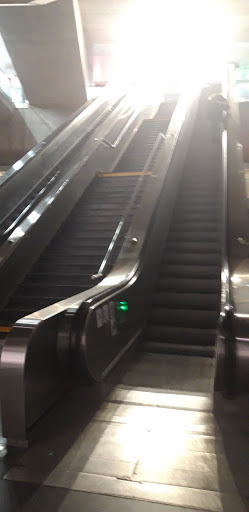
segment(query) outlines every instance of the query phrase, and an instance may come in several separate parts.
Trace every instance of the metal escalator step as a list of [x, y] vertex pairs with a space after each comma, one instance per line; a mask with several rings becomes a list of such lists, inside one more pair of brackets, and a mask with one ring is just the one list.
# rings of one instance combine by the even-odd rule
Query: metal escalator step
[[[88, 243], [86, 239], [81, 243], [73, 243], [67, 248], [63, 247], [63, 244], [54, 245], [53, 247], [49, 247], [46, 253], [46, 257], [60, 257], [63, 249], [63, 256], [67, 256], [92, 255], [105, 254], [110, 244], [110, 240], [102, 241], [100, 239], [99, 243], [96, 239], [95, 243], [90, 242]], [[116, 245], [116, 249], [120, 248], [122, 244], [123, 239], [119, 239]]]
[[88, 209], [85, 211], [81, 213], [75, 214], [71, 217], [72, 221], [75, 218], [79, 219], [86, 218], [86, 219], [91, 218], [96, 218], [100, 216], [104, 218], [108, 221], [110, 217], [114, 216], [118, 218], [122, 215], [122, 211], [120, 207], [117, 207], [113, 210], [109, 209], [105, 210], [102, 212], [98, 210], [92, 210]]
[[[67, 258], [67, 259], [71, 257], [74, 258], [80, 257], [105, 256], [107, 250], [109, 245], [110, 241], [107, 241], [105, 245], [97, 246], [91, 245], [87, 246], [71, 247], [64, 248], [64, 250], [52, 250], [48, 249], [45, 254], [41, 257], [42, 259], [58, 258], [58, 259]], [[119, 252], [122, 240], [121, 239], [115, 247], [114, 253]]]
[[56, 237], [60, 238], [69, 239], [70, 237], [77, 238], [81, 238], [85, 233], [87, 237], [97, 237], [99, 232], [103, 233], [103, 236], [106, 232], [110, 233], [107, 235], [112, 237], [118, 225], [117, 221], [110, 223], [98, 223], [92, 222], [73, 224], [70, 230], [70, 225], [64, 227], [57, 233]]
[[103, 199], [106, 203], [114, 201], [115, 202], [119, 200], [124, 202], [130, 199], [129, 191], [126, 191], [126, 187], [123, 192], [118, 193], [118, 191], [114, 192], [115, 191], [105, 191], [104, 197], [103, 195], [103, 191], [99, 191], [99, 192], [94, 194], [92, 193], [87, 195], [87, 197], [85, 201], [84, 200], [84, 205], [91, 204], [92, 201], [96, 201], [99, 205]]
[[175, 253], [171, 252], [164, 255], [163, 259], [163, 263], [171, 264], [192, 265], [216, 265], [220, 266], [221, 261], [221, 257], [218, 253], [214, 254], [210, 253], [211, 254], [199, 253]]
[[181, 232], [202, 233], [200, 234], [206, 233], [204, 234], [211, 233], [221, 233], [221, 224], [217, 222], [200, 222], [198, 219], [194, 222], [188, 221], [183, 219], [181, 222], [172, 222], [170, 229], [170, 233], [175, 233], [179, 231]]
[[[38, 274], [43, 273], [52, 275], [57, 273], [71, 275], [79, 274], [83, 273], [88, 274], [97, 273], [100, 264], [98, 259], [97, 263], [93, 264], [93, 261], [89, 262], [89, 258], [87, 258], [86, 264], [81, 261], [77, 265], [69, 262], [65, 263], [55, 260], [48, 262], [39, 260], [32, 268], [32, 274]], [[106, 272], [110, 271], [111, 265], [109, 264], [106, 269]], [[29, 278], [31, 274], [29, 272], [28, 277]]]
[[55, 267], [56, 269], [56, 265], [68, 265], [72, 266], [89, 265], [90, 261], [93, 265], [98, 265], [102, 264], [103, 256], [105, 256], [105, 251], [103, 254], [97, 255], [92, 255], [70, 256], [65, 256], [62, 254], [61, 256], [53, 257], [50, 258], [43, 254], [38, 263], [43, 265], [43, 268], [47, 268], [47, 266], [51, 265], [55, 265], [54, 269]]
[[216, 209], [216, 208], [220, 208], [218, 198], [212, 196], [210, 199], [209, 195], [201, 198], [199, 194], [193, 195], [189, 195], [185, 193], [177, 197], [177, 206], [179, 206], [182, 208], [188, 208], [191, 206], [195, 206], [193, 207], [203, 209], [207, 207], [208, 207]]
[[218, 214], [213, 212], [206, 213], [202, 213], [198, 212], [190, 214], [191, 213], [183, 212], [179, 213], [179, 212], [173, 214], [172, 225], [176, 224], [180, 224], [184, 222], [187, 223], [214, 223], [220, 223], [220, 215], [216, 215]]
[[[72, 294], [66, 297], [64, 295], [58, 296], [56, 294], [48, 296], [36, 296], [26, 295], [22, 296], [17, 295], [12, 298], [7, 305], [6, 309], [12, 310], [17, 309], [22, 310], [24, 309], [31, 312], [34, 312], [38, 310], [49, 306], [64, 299], [72, 296]], [[1, 318], [2, 320], [2, 313]]]
[[211, 176], [208, 180], [205, 176], [190, 176], [187, 180], [183, 180], [181, 183], [181, 188], [193, 187], [193, 191], [195, 186], [196, 190], [198, 187], [203, 189], [209, 187], [214, 186], [215, 183], [220, 190], [221, 188], [221, 184], [218, 180], [212, 179], [212, 177]]
[[177, 242], [180, 240], [185, 243], [189, 241], [190, 242], [202, 243], [207, 242], [217, 243], [220, 249], [220, 237], [220, 233], [216, 232], [212, 232], [192, 231], [188, 230], [184, 231], [177, 230], [173, 229], [175, 230], [170, 230], [167, 241], [167, 243], [171, 243]]
[[221, 270], [219, 266], [217, 265], [172, 265], [162, 264], [160, 268], [160, 276], [176, 277], [191, 278], [195, 279], [196, 278], [213, 278], [220, 279]]
[[221, 192], [222, 190], [222, 185], [217, 182], [213, 180], [210, 182], [204, 182], [203, 179], [199, 183], [195, 182], [190, 183], [190, 182], [187, 178], [186, 180], [183, 176], [183, 179], [180, 184], [179, 193], [183, 192], [184, 191], [191, 193], [207, 192], [215, 193], [217, 191]]
[[208, 293], [209, 294], [201, 293], [189, 293], [177, 292], [179, 293], [171, 292], [158, 292], [153, 294], [152, 300], [152, 304], [159, 307], [166, 308], [176, 308], [189, 310], [194, 309], [205, 310], [210, 311], [217, 311], [220, 306], [220, 295], [216, 294]]
[[165, 343], [147, 340], [140, 344], [140, 350], [144, 352], [152, 353], [171, 354], [192, 356], [211, 357], [215, 356], [215, 347], [213, 346], [190, 345], [170, 343]]
[[95, 282], [91, 280], [91, 274], [65, 274], [64, 272], [58, 273], [52, 272], [54, 273], [46, 273], [42, 272], [40, 273], [32, 273], [26, 276], [25, 280], [23, 285], [33, 285], [33, 284], [54, 286], [61, 285], [78, 286], [82, 287], [83, 285], [88, 286], [90, 285], [93, 286]]
[[185, 187], [181, 186], [178, 192], [177, 199], [177, 201], [185, 198], [191, 198], [194, 200], [202, 198], [205, 200], [210, 200], [211, 197], [213, 201], [214, 200], [220, 202], [220, 192], [219, 188], [217, 191], [217, 186], [214, 185], [210, 186], [201, 187], [201, 185], [194, 187], [193, 186], [189, 187], [185, 185]]
[[145, 335], [146, 339], [149, 339], [161, 342], [182, 344], [201, 345], [210, 346], [214, 345], [216, 337], [216, 329], [203, 329], [193, 328], [153, 325], [153, 324], [148, 326]]
[[170, 291], [174, 292], [197, 293], [211, 293], [215, 294], [220, 293], [220, 281], [217, 279], [202, 279], [198, 278], [194, 279], [188, 279], [179, 277], [177, 278], [160, 278], [157, 283], [156, 288], [161, 291], [169, 292]]
[[113, 211], [112, 210], [120, 212], [120, 208], [124, 207], [126, 205], [127, 201], [124, 201], [118, 200], [114, 202], [114, 201], [108, 203], [104, 203], [101, 205], [97, 203], [91, 204], [92, 203], [85, 204], [85, 206], [84, 210], [91, 211], [103, 211], [105, 214], [106, 210], [111, 211]]
[[66, 298], [76, 294], [80, 293], [88, 288], [84, 285], [77, 284], [73, 285], [71, 282], [69, 285], [65, 284], [45, 284], [29, 283], [25, 282], [21, 285], [20, 285], [17, 291], [18, 295], [16, 295], [16, 298], [25, 296], [25, 298], [31, 297], [35, 298], [39, 295], [39, 298], [46, 297], [62, 297]]
[[212, 205], [204, 204], [206, 205], [199, 206], [191, 202], [188, 204], [178, 204], [175, 210], [174, 211], [174, 216], [186, 215], [190, 216], [191, 215], [211, 215], [209, 214], [215, 215], [218, 217], [220, 214], [220, 208], [219, 206], [215, 207], [212, 207]]
[[[49, 252], [54, 251], [60, 252], [63, 248], [65, 252], [65, 241], [70, 241], [70, 247], [66, 251], [77, 250], [83, 250], [87, 247], [97, 247], [101, 248], [104, 247], [108, 247], [112, 237], [101, 237], [101, 232], [99, 237], [95, 237], [89, 238], [85, 236], [79, 237], [75, 239], [69, 237], [66, 240], [64, 237], [56, 242], [52, 242], [49, 247]], [[119, 246], [123, 240], [118, 240]]]
[[211, 242], [212, 241], [202, 242], [192, 242], [191, 238], [189, 236], [189, 242], [182, 241], [176, 242], [171, 242], [167, 243], [166, 250], [167, 252], [171, 252], [175, 253], [179, 252], [186, 253], [197, 253], [195, 252], [201, 253], [210, 254], [208, 253], [215, 254], [220, 253], [221, 248], [219, 243]]
[[177, 309], [169, 308], [171, 309], [160, 308], [153, 305], [150, 317], [150, 322], [154, 325], [172, 326], [177, 327], [207, 329], [215, 329], [217, 325], [218, 316], [216, 311], [209, 311], [197, 309], [198, 310], [186, 309]]
[[69, 242], [72, 246], [95, 245], [97, 244], [101, 245], [105, 242], [109, 243], [113, 236], [115, 229], [111, 231], [97, 230], [91, 232], [84, 229], [83, 233], [80, 231], [72, 234], [68, 233], [67, 235], [58, 234], [57, 238], [58, 238], [57, 242], [52, 240], [49, 246], [51, 248], [55, 248], [60, 246], [63, 247]]

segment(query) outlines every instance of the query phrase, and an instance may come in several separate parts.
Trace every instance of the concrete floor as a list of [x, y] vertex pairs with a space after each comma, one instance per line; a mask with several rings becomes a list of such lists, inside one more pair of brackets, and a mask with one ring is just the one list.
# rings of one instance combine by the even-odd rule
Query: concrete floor
[[103, 399], [103, 391], [100, 387], [77, 390], [68, 395], [48, 414], [34, 431], [34, 441], [26, 452], [18, 454], [9, 454], [2, 462], [1, 474], [2, 504], [1, 511], [45, 511], [50, 512], [107, 511], [118, 510], [127, 511], [178, 512], [182, 511], [243, 512], [246, 508], [238, 494], [225, 452], [221, 434], [212, 411], [213, 405], [209, 391], [212, 380], [213, 361], [209, 359], [153, 354], [140, 354], [117, 386]]

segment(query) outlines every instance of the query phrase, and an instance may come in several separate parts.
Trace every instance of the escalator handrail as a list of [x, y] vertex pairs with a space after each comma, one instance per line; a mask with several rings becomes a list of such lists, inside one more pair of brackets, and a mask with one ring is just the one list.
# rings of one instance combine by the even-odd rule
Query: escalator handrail
[[[136, 201], [138, 194], [140, 191], [148, 170], [150, 167], [153, 159], [159, 147], [161, 142], [165, 137], [165, 136], [161, 131], [158, 135], [150, 153], [145, 164], [141, 174], [134, 190], [126, 207], [122, 217], [117, 227], [106, 253], [100, 266], [97, 273], [92, 276], [92, 280], [103, 277], [103, 274], [106, 267], [114, 250], [123, 230], [123, 229], [127, 222], [129, 215], [130, 215]], [[131, 242], [135, 243], [138, 241], [135, 239]]]
[[82, 106], [74, 112], [63, 122], [50, 134], [42, 141], [38, 143], [25, 154], [22, 158], [18, 160], [18, 166], [16, 162], [8, 168], [0, 178], [0, 189], [15, 175], [20, 172], [23, 168], [51, 143], [59, 134], [61, 132], [85, 110], [89, 105], [93, 103], [94, 99], [88, 101]]
[[121, 130], [119, 134], [116, 138], [114, 142], [115, 143], [112, 143], [106, 139], [104, 138], [102, 139], [102, 143], [108, 147], [113, 148], [111, 149], [116, 149], [120, 143], [130, 126], [134, 120], [137, 114], [137, 113], [136, 109], [133, 113], [133, 114], [129, 119], [126, 124]]
[[[4, 240], [10, 236], [10, 235], [22, 221], [26, 217], [28, 212], [33, 209], [36, 204], [44, 197], [54, 183], [57, 177], [59, 177], [61, 173], [58, 171], [53, 175], [53, 168], [51, 171], [52, 175], [45, 187], [42, 186], [42, 182], [48, 178], [48, 175], [42, 177], [40, 181], [41, 183], [41, 189], [37, 195], [21, 213], [9, 227], [1, 233], [1, 240]], [[101, 121], [101, 119], [105, 116], [107, 111], [112, 109], [112, 106], [108, 106], [97, 118], [90, 126], [82, 135], [77, 141], [77, 145], [82, 138], [86, 137], [88, 134], [92, 133]], [[20, 206], [20, 203], [27, 199], [30, 194], [39, 183], [39, 181], [15, 206], [4, 218], [0, 219], [0, 228], [2, 223], [6, 222], [7, 218], [13, 214]], [[31, 157], [26, 161], [25, 161], [23, 167], [31, 161], [35, 157]], [[82, 162], [82, 166], [86, 164], [86, 159]], [[53, 137], [50, 141], [51, 142], [57, 137]], [[70, 123], [67, 123], [65, 127], [69, 126]], [[37, 156], [39, 152], [33, 156]], [[26, 154], [23, 158], [25, 160]], [[61, 133], [62, 129], [58, 132]], [[124, 96], [122, 96], [121, 99], [122, 100]], [[44, 143], [42, 143], [38, 146], [40, 146]]]
[[[42, 199], [46, 197], [50, 190], [55, 184], [57, 180], [61, 177], [61, 172], [57, 171], [56, 175], [53, 175], [47, 184], [39, 191], [37, 195], [19, 215], [15, 220], [1, 235], [0, 243], [8, 238], [11, 243], [13, 241], [9, 238], [16, 229], [21, 223], [36, 206]], [[89, 157], [87, 155], [81, 163], [82, 169], [87, 163]]]

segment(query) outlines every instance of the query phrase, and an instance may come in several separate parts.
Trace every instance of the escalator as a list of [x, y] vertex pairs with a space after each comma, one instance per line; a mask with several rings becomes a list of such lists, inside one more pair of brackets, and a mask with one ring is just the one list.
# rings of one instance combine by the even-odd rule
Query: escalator
[[[244, 511], [227, 459], [222, 437], [213, 413], [213, 381], [222, 294], [221, 280], [224, 221], [224, 171], [221, 161], [222, 144], [217, 142], [208, 123], [203, 105], [210, 94], [207, 90], [193, 123], [186, 124], [184, 135], [171, 161], [166, 140], [156, 170], [147, 180], [154, 185], [145, 187], [140, 209], [135, 214], [121, 253], [117, 244], [112, 264], [119, 253], [116, 266], [96, 290], [80, 304], [71, 303], [73, 312], [67, 312], [68, 302], [56, 318], [53, 310], [47, 317], [31, 316], [15, 325], [6, 347], [1, 370], [2, 384], [7, 383], [2, 405], [6, 435], [26, 441], [28, 429], [51, 404], [46, 396], [62, 386], [57, 363], [64, 359], [71, 364], [62, 366], [62, 379], [77, 373], [85, 386], [71, 409], [71, 394], [59, 408], [59, 417], [63, 418], [61, 431], [55, 412], [45, 418], [39, 432], [40, 446], [31, 448], [21, 459], [8, 478], [32, 481], [32, 474], [38, 474], [41, 459], [46, 469], [36, 483], [98, 494], [119, 496], [191, 509], [219, 512], [229, 510]], [[143, 166], [137, 149], [144, 150], [144, 128], [149, 125], [147, 143], [152, 144], [150, 130], [161, 120], [157, 118], [151, 122], [146, 121], [137, 135], [138, 147], [133, 140], [111, 176], [100, 176], [90, 185], [81, 208], [79, 203], [19, 289], [23, 294], [19, 303], [18, 292], [13, 298], [13, 310], [30, 300], [22, 313], [47, 304], [50, 279], [56, 292], [48, 303], [66, 297], [68, 293], [77, 293], [79, 280], [81, 289], [91, 287], [91, 275], [96, 272], [117, 223], [118, 203], [126, 202]], [[21, 404], [17, 422], [13, 415], [13, 400], [19, 391]], [[92, 418], [96, 389], [105, 400]], [[13, 361], [13, 346], [20, 357], [27, 350], [26, 364]], [[56, 455], [54, 463], [46, 461], [51, 445]], [[170, 165], [160, 173], [158, 167], [167, 157]], [[86, 375], [91, 377], [91, 385], [86, 386]], [[137, 243], [131, 250], [129, 242], [135, 239]], [[117, 280], [121, 268], [124, 281]], [[8, 323], [18, 317], [14, 316], [4, 319]], [[101, 241], [106, 245], [100, 255]], [[63, 357], [55, 361], [54, 353]], [[152, 137], [162, 130], [161, 124]], [[51, 425], [56, 425], [51, 436]], [[108, 202], [103, 203], [104, 192]]]
[[221, 279], [221, 253], [222, 231], [221, 217], [222, 199], [222, 179], [221, 172], [215, 168], [209, 168], [200, 161], [193, 166], [187, 165], [184, 171], [180, 187], [177, 196], [166, 244], [164, 250], [157, 280], [152, 297], [152, 308], [148, 327], [145, 336], [144, 350], [152, 352], [172, 353], [186, 355], [213, 356], [220, 310]]
[[[0, 314], [0, 331], [4, 337], [15, 321], [35, 311], [72, 296], [90, 288], [97, 283], [91, 277], [97, 274], [103, 260], [124, 212], [150, 154], [159, 133], [165, 133], [170, 120], [169, 115], [170, 108], [168, 106], [166, 119], [157, 119], [157, 114], [153, 120], [144, 120], [115, 169], [113, 173], [105, 173], [96, 177], [88, 187], [68, 217], [41, 256], [28, 273]], [[124, 227], [122, 235], [106, 268], [105, 273], [112, 269], [135, 210], [133, 209]], [[146, 183], [146, 178], [139, 193], [141, 194]]]

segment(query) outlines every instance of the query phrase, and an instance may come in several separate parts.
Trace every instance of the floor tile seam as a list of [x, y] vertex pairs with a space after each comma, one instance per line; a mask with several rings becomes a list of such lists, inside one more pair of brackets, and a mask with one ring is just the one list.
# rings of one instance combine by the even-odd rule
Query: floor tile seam
[[[159, 395], [162, 394], [169, 394], [179, 396], [179, 392], [176, 391], [164, 390], [161, 388], [153, 388], [149, 387], [145, 388], [141, 386], [139, 386], [134, 389], [134, 386], [125, 385], [121, 384], [118, 384], [114, 389], [113, 391], [117, 390], [132, 391], [145, 392], [154, 393]], [[183, 393], [181, 393], [181, 396], [193, 398], [205, 398], [212, 399], [212, 397], [210, 393], [199, 393], [183, 391]], [[213, 365], [214, 359], [215, 358], [209, 358], [210, 360], [210, 366]], [[208, 364], [206, 364], [202, 366], [208, 366]], [[171, 365], [174, 366], [172, 362], [171, 361]], [[192, 366], [198, 366], [198, 364], [194, 365]]]
[[194, 409], [184, 408], [175, 407], [161, 406], [150, 404], [142, 404], [128, 401], [128, 402], [124, 401], [114, 400], [107, 400], [103, 403], [106, 404], [116, 404], [120, 406], [128, 406], [126, 405], [133, 407], [143, 407], [143, 408], [147, 407], [154, 410], [159, 409], [163, 409], [182, 412], [181, 411], [196, 413], [200, 413], [205, 414], [209, 417], [214, 419], [214, 414], [209, 410]]
[[[132, 496], [128, 496], [120, 494], [113, 492], [113, 494], [107, 493], [102, 492], [102, 493], [96, 491], [90, 490], [85, 491], [76, 489], [69, 489], [68, 487], [64, 487], [59, 485], [56, 486], [48, 483], [42, 484], [42, 488], [51, 489], [51, 487], [55, 489], [63, 489], [66, 491], [70, 490], [70, 492], [77, 493], [91, 494], [99, 496], [103, 496], [110, 497], [110, 496], [125, 500], [137, 501], [142, 502], [167, 506], [174, 507], [177, 509], [185, 509], [190, 512], [190, 508], [189, 505], [177, 505], [163, 501], [149, 500], [145, 498], [136, 497]], [[211, 512], [210, 509], [197, 508], [192, 506], [193, 511], [200, 512]], [[164, 511], [167, 512], [167, 509]]]
[[[124, 425], [129, 426], [134, 424], [135, 422], [136, 421], [131, 422], [125, 421], [112, 420], [108, 420], [100, 418], [95, 418], [94, 422], [95, 421], [99, 423], [101, 423], [113, 425]], [[185, 431], [188, 432], [196, 433], [196, 435], [203, 435], [203, 433], [201, 432], [196, 431], [193, 427], [196, 426], [203, 426], [199, 424], [190, 424], [186, 427], [189, 429]], [[213, 436], [213, 434], [210, 434], [206, 433], [207, 436]], [[150, 424], [149, 422], [148, 427], [151, 428], [151, 423]], [[145, 422], [142, 426], [146, 426]], [[124, 420], [128, 418], [123, 418]], [[191, 426], [193, 430], [189, 430], [191, 429]], [[122, 419], [122, 417], [119, 418]]]
[[[185, 473], [194, 474], [195, 477], [201, 473], [201, 477], [202, 476], [205, 474], [206, 476], [210, 476], [211, 470], [206, 471], [202, 471], [202, 472], [195, 470], [179, 468], [174, 468], [170, 467], [165, 470], [166, 473], [169, 470], [185, 472]], [[222, 480], [225, 481], [230, 480], [231, 475], [230, 474], [228, 475], [224, 474], [223, 476], [222, 474]], [[228, 492], [234, 493], [234, 491], [230, 491]], [[166, 483], [165, 481], [165, 485], [167, 485]], [[163, 471], [160, 472], [163, 473]], [[212, 477], [213, 475], [213, 474], [211, 475]], [[172, 484], [170, 485], [175, 485], [173, 484]], [[149, 480], [148, 482], [150, 482]], [[147, 480], [146, 481], [147, 483]], [[178, 487], [178, 484], [177, 485]]]
[[[140, 484], [145, 484], [150, 483], [148, 484], [166, 485], [176, 487], [174, 486], [180, 487], [183, 489], [193, 490], [198, 491], [203, 491], [218, 492], [222, 494], [237, 495], [236, 491], [223, 491], [219, 489], [211, 489], [203, 487], [198, 487], [190, 486], [179, 483], [177, 485], [171, 484], [167, 482], [161, 482], [154, 480], [138, 480], [132, 479], [131, 482], [134, 482]], [[123, 479], [125, 480], [123, 481], [131, 481], [129, 480]], [[122, 477], [117, 479], [122, 480]]]
[[139, 407], [150, 407], [154, 409], [159, 409], [176, 410], [183, 411], [196, 412], [211, 413], [211, 409], [204, 409], [194, 408], [196, 409], [185, 407], [178, 407], [163, 405], [154, 405], [150, 403], [145, 403], [128, 401], [116, 400], [111, 400], [111, 399], [106, 401], [106, 403], [110, 403], [122, 405], [127, 405]]
[[[66, 472], [71, 473], [75, 473], [79, 476], [85, 476], [83, 475], [91, 476], [107, 480], [112, 480], [119, 481], [123, 482], [127, 484], [142, 484], [142, 483], [151, 485], [155, 485], [159, 487], [164, 487], [166, 486], [172, 488], [179, 488], [180, 486], [179, 485], [167, 484], [163, 483], [145, 482], [137, 482], [130, 480], [120, 478], [107, 475], [102, 475], [80, 472], [71, 471], [71, 470]], [[220, 498], [224, 495], [233, 496], [237, 496], [237, 493], [233, 491], [227, 492], [207, 490], [206, 489], [192, 488], [186, 487], [186, 489], [192, 489], [195, 491], [202, 493], [204, 492], [217, 497]], [[55, 486], [52, 484], [46, 483], [42, 485], [56, 487], [58, 488], [60, 486]], [[68, 487], [64, 487], [62, 488], [68, 489]], [[84, 491], [86, 492], [92, 492], [94, 491]], [[160, 502], [164, 504], [166, 503], [164, 502]], [[107, 494], [107, 496], [109, 495], [111, 494]], [[144, 500], [142, 501], [146, 501], [148, 500]], [[99, 494], [101, 493], [96, 493]]]
[[[208, 440], [213, 439], [213, 440], [222, 441], [222, 436], [218, 434], [210, 434], [206, 432], [206, 433], [196, 431], [186, 430], [186, 436], [191, 436], [195, 437], [200, 438], [200, 437], [205, 438]], [[113, 422], [101, 419], [95, 419], [91, 421], [96, 424], [96, 426], [100, 423], [107, 423], [110, 427], [113, 426], [117, 426], [117, 427], [121, 425], [125, 428], [131, 429], [129, 425], [128, 427], [126, 422], [125, 424], [120, 424], [120, 422]], [[156, 432], [159, 428], [151, 430], [153, 431], [151, 432]], [[187, 426], [190, 427], [193, 425], [197, 425], [195, 424], [191, 424]], [[151, 424], [150, 423], [149, 428], [151, 428]], [[146, 429], [146, 424], [145, 427]]]
[[[142, 483], [155, 484], [159, 486], [165, 486], [175, 488], [181, 487], [178, 485], [162, 483], [158, 483], [147, 481], [136, 482], [132, 480], [124, 478], [108, 475], [101, 475], [94, 473], [90, 473], [72, 470], [66, 470], [65, 473], [73, 473], [81, 476], [88, 475], [106, 480], [116, 480], [120, 481], [120, 480], [126, 483]], [[189, 487], [185, 487], [188, 489], [192, 489], [198, 491], [204, 491], [214, 495], [227, 494], [232, 495], [237, 494], [233, 491], [228, 491], [224, 493], [220, 491], [215, 491], [203, 489]]]
[[[207, 470], [208, 469], [201, 470], [201, 469], [197, 472], [201, 475], [213, 475], [213, 468], [211, 468]], [[168, 469], [169, 470], [178, 471], [176, 470], [186, 471], [190, 471], [182, 467], [169, 466]], [[174, 485], [172, 484], [166, 484], [165, 482], [165, 485]], [[149, 480], [148, 482], [150, 483]], [[142, 464], [141, 465], [142, 467]]]
[[[105, 461], [125, 463], [130, 464], [144, 465], [144, 462], [140, 462], [143, 456], [139, 454], [137, 461], [132, 460], [128, 460], [120, 458], [112, 458], [107, 456], [105, 457], [98, 457], [90, 455], [87, 459], [86, 464], [90, 459], [94, 459], [100, 461]], [[202, 458], [204, 454], [211, 455], [214, 457], [209, 457], [207, 462], [213, 461], [211, 460], [218, 461], [216, 460], [224, 457], [227, 461], [225, 453], [220, 453], [208, 452], [189, 450], [184, 450], [184, 453], [181, 453], [182, 458], [184, 455], [199, 454]], [[213, 471], [213, 469], [202, 469], [194, 471], [186, 468], [169, 465], [166, 469], [176, 470], [191, 471], [199, 473], [209, 473]], [[23, 468], [29, 467], [24, 464], [20, 464], [16, 463], [14, 467]], [[120, 442], [116, 444], [121, 444]]]

